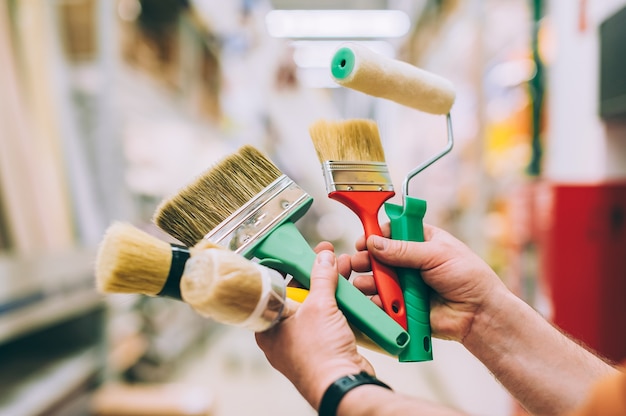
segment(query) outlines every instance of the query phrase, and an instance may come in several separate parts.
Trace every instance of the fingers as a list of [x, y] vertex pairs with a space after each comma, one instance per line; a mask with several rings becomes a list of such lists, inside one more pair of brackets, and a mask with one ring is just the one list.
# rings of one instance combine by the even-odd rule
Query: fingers
[[334, 248], [332, 244], [332, 243], [326, 241], [322, 241], [315, 246], [314, 251], [316, 253], [318, 253], [324, 250], [328, 250], [334, 252]]
[[372, 235], [367, 239], [367, 248], [370, 253], [383, 262], [398, 267], [407, 267], [421, 269], [432, 255], [429, 251], [428, 246], [424, 247], [424, 243], [403, 241], [399, 240], [393, 240], [378, 236]]
[[360, 252], [366, 249], [366, 242], [365, 235], [361, 235], [356, 241], [355, 246], [356, 250]]
[[313, 266], [311, 274], [310, 290], [309, 297], [315, 296], [316, 297], [320, 296], [327, 297], [334, 299], [338, 281], [338, 273], [337, 262], [334, 252], [327, 250], [322, 250], [317, 255], [316, 260]]
[[427, 270], [434, 268], [458, 254], [466, 254], [471, 253], [463, 243], [446, 232], [433, 226], [424, 224], [424, 232], [425, 242], [413, 242], [398, 240], [393, 240], [378, 236], [371, 236], [367, 241], [367, 250], [379, 260], [395, 267], [403, 267]]
[[425, 241], [431, 241], [437, 233], [445, 233], [444, 231], [424, 222], [423, 226], [423, 230], [425, 239]]
[[356, 272], [360, 273], [371, 272], [371, 265], [369, 255], [367, 251], [361, 251], [354, 254], [351, 258], [351, 263], [352, 269]]
[[338, 270], [340, 275], [347, 279], [350, 278], [352, 271], [351, 257], [349, 255], [345, 254], [341, 254], [337, 259], [338, 266]]
[[353, 280], [353, 285], [358, 288], [361, 292], [367, 296], [371, 296], [377, 293], [375, 282], [372, 275], [357, 275]]
[[[357, 240], [355, 244], [355, 247], [357, 251], [361, 251], [366, 250], [366, 240], [364, 235], [361, 235]], [[391, 223], [387, 222], [381, 225], [381, 227], [382, 235], [386, 237], [390, 237], [391, 234], [390, 229], [390, 224]]]
[[[338, 268], [339, 274], [346, 278], [350, 277], [352, 270], [351, 260], [350, 256], [346, 254], [342, 254], [337, 258]], [[319, 253], [325, 250], [329, 251], [334, 252], [334, 247], [331, 242], [324, 241], [317, 244], [313, 249], [315, 253]]]
[[363, 294], [367, 296], [378, 306], [382, 308], [382, 303], [378, 294], [377, 293], [377, 289], [372, 275], [358, 275], [353, 279], [353, 283], [355, 287], [359, 289]]

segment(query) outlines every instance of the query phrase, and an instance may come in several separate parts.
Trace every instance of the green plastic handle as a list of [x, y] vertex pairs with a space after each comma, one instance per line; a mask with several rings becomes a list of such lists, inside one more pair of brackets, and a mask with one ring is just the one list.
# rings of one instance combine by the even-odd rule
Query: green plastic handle
[[[404, 296], [407, 317], [408, 331], [410, 338], [409, 345], [399, 354], [399, 361], [404, 362], [429, 361], [433, 359], [432, 350], [430, 320], [430, 289], [424, 282], [418, 270], [412, 269], [398, 268], [397, 273]], [[384, 205], [386, 213], [390, 219], [391, 229], [391, 238], [395, 240], [416, 241], [424, 241], [423, 220], [426, 210], [426, 201], [406, 196], [404, 206], [388, 203]]]
[[[340, 276], [336, 293], [336, 297], [338, 305], [350, 323], [370, 338], [383, 349], [394, 356], [398, 356], [409, 343], [410, 337], [406, 331], [388, 315], [348, 281]], [[256, 246], [251, 254], [260, 259], [263, 264], [292, 275], [297, 281], [308, 289], [310, 288], [310, 273], [316, 259], [316, 255], [293, 222], [287, 221], [276, 227]]]

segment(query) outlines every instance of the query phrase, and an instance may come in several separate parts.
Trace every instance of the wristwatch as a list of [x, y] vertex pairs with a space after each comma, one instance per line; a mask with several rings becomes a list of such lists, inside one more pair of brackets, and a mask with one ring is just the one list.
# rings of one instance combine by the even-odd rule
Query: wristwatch
[[319, 416], [335, 416], [339, 403], [348, 392], [357, 387], [362, 385], [369, 384], [377, 385], [392, 390], [389, 386], [366, 372], [364, 371], [357, 374], [347, 375], [338, 379], [329, 386], [322, 397], [319, 408]]

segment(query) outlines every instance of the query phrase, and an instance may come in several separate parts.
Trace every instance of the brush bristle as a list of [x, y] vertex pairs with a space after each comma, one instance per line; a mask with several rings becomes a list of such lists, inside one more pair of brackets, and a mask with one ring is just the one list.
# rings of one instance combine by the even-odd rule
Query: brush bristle
[[98, 290], [103, 293], [136, 293], [150, 295], [156, 295], [161, 291], [167, 279], [171, 265], [172, 253], [170, 244], [159, 239], [129, 224], [116, 222], [108, 228], [100, 245], [96, 260], [96, 282]]
[[321, 120], [312, 124], [308, 129], [320, 162], [333, 161], [385, 162], [385, 156], [377, 125], [374, 121], [365, 119], [354, 119], [343, 121], [331, 121]]
[[206, 234], [283, 174], [269, 159], [253, 146], [246, 145], [230, 156], [226, 157], [172, 197], [163, 201], [157, 209], [154, 216], [154, 222], [163, 230], [180, 241], [187, 246], [192, 246], [202, 239]]

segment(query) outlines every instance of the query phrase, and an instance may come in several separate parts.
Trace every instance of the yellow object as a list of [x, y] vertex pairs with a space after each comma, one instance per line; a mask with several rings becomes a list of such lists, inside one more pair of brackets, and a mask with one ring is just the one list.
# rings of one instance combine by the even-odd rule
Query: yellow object
[[304, 302], [309, 292], [307, 289], [294, 287], [287, 287], [286, 290], [286, 295], [288, 298], [300, 303]]

